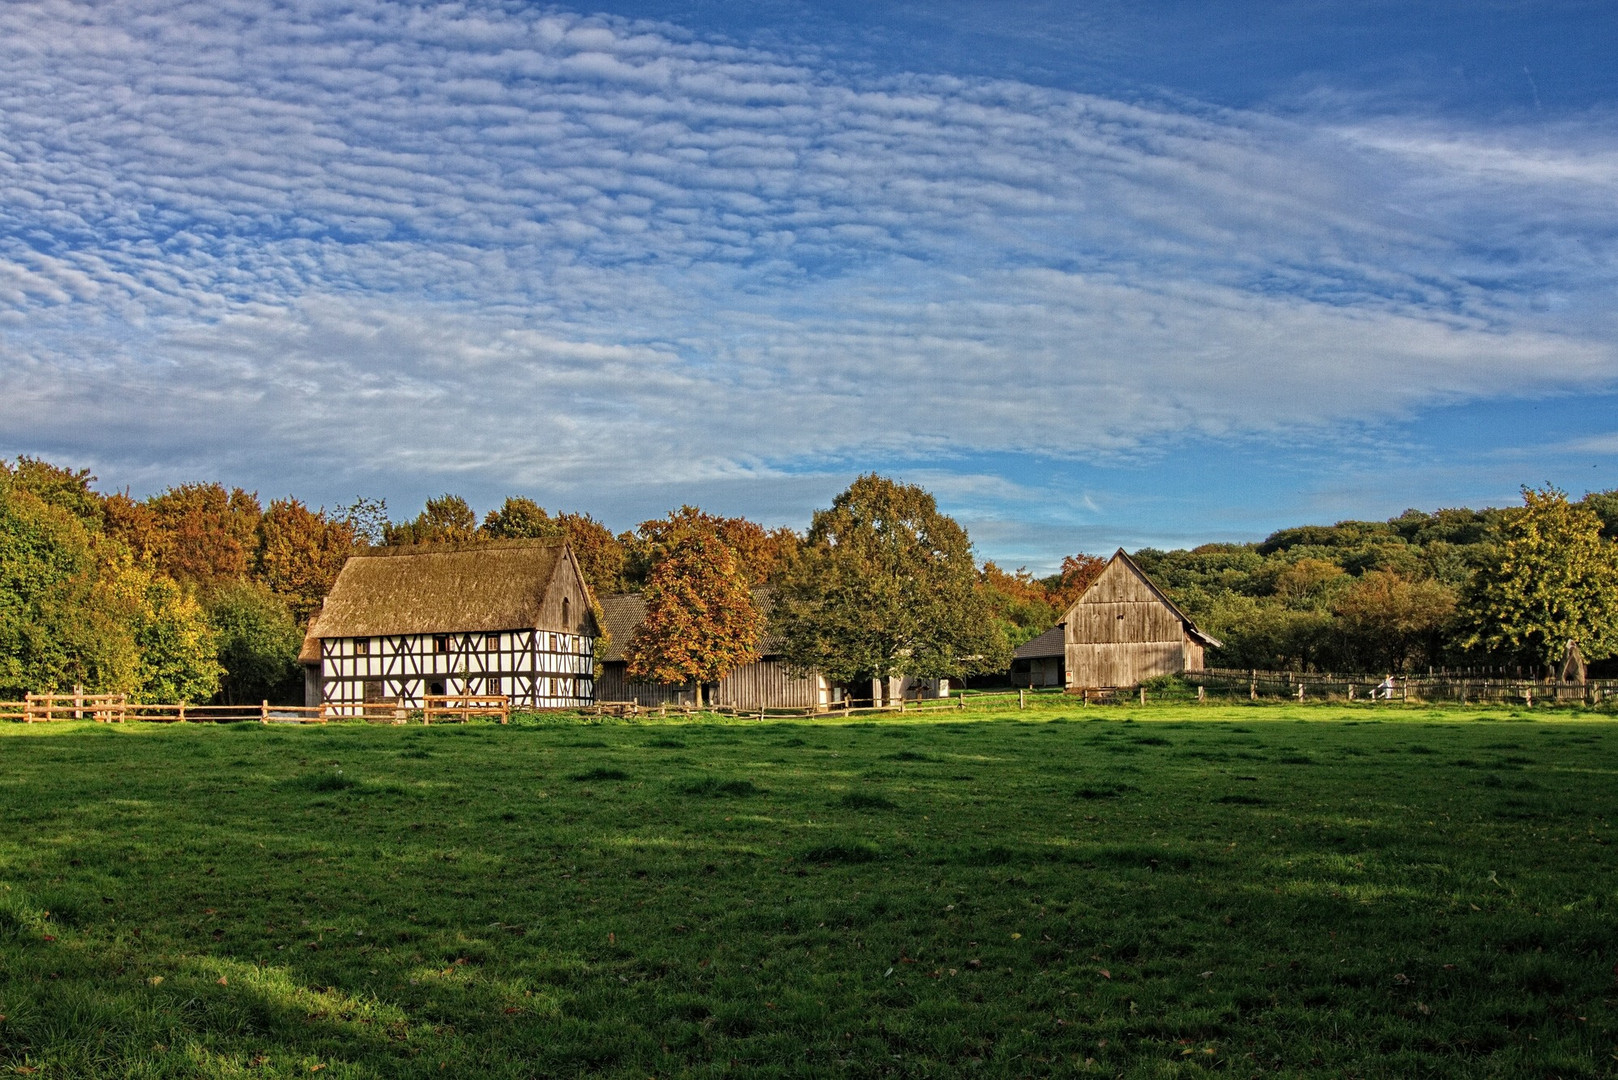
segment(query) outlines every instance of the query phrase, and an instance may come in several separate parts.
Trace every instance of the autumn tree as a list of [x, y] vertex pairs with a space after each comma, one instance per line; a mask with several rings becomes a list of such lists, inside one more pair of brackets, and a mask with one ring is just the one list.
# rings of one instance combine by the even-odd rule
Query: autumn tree
[[353, 526], [346, 521], [328, 518], [323, 510], [312, 510], [295, 498], [273, 501], [259, 522], [253, 576], [286, 604], [295, 620], [300, 623], [318, 608], [348, 557], [358, 546]]
[[817, 511], [800, 554], [782, 576], [771, 620], [786, 660], [796, 672], [820, 672], [835, 683], [907, 675], [923, 678], [961, 677], [975, 672], [1003, 670], [1011, 652], [979, 580], [967, 533], [952, 519], [938, 511], [934, 498], [922, 489], [873, 475], [861, 476], [825, 510]]
[[1024, 567], [1010, 574], [992, 562], [987, 562], [980, 572], [980, 579], [992, 609], [1012, 647], [1020, 645], [1048, 629], [1060, 614], [1050, 600], [1050, 593], [1043, 582], [1034, 578]]
[[644, 591], [646, 615], [625, 646], [628, 673], [632, 679], [669, 685], [694, 685], [697, 705], [702, 706], [702, 684], [717, 681], [736, 668], [758, 660], [757, 646], [764, 629], [764, 620], [753, 601], [747, 580], [737, 567], [729, 548], [714, 536], [694, 530], [682, 537], [655, 567]]
[[1609, 657], [1618, 646], [1618, 561], [1613, 544], [1601, 537], [1602, 520], [1591, 507], [1570, 503], [1563, 491], [1549, 485], [1538, 489], [1522, 488], [1524, 505], [1503, 520], [1493, 558], [1474, 577], [1465, 605], [1469, 632], [1465, 638], [1466, 646], [1537, 667], [1549, 667], [1560, 660], [1569, 642], [1577, 642], [1587, 658]]
[[261, 509], [257, 496], [238, 487], [228, 491], [219, 483], [194, 483], [171, 488], [147, 500], [160, 536], [152, 553], [156, 567], [166, 575], [180, 581], [207, 583], [245, 578], [250, 565]]
[[1330, 606], [1346, 646], [1346, 666], [1372, 671], [1404, 671], [1440, 661], [1457, 608], [1458, 596], [1455, 589], [1435, 580], [1411, 580], [1389, 571], [1374, 570], [1355, 580], [1338, 594]]
[[104, 499], [89, 486], [97, 479], [86, 469], [70, 469], [28, 456], [19, 456], [12, 465], [0, 460], [0, 468], [12, 490], [30, 494], [44, 504], [56, 507], [72, 515], [93, 532], [102, 529]]
[[687, 532], [698, 531], [718, 538], [729, 548], [739, 569], [752, 585], [766, 584], [797, 551], [801, 540], [796, 533], [784, 527], [768, 529], [746, 518], [714, 515], [690, 505], [684, 505], [663, 518], [646, 521], [626, 541], [625, 578], [632, 584], [644, 582], [657, 564]]
[[1049, 600], [1059, 618], [1098, 577], [1107, 564], [1107, 560], [1094, 555], [1078, 553], [1064, 558], [1059, 573], [1046, 581]]
[[597, 595], [607, 595], [623, 591], [624, 546], [621, 540], [606, 527], [587, 513], [559, 513], [554, 518], [560, 525], [590, 589]]

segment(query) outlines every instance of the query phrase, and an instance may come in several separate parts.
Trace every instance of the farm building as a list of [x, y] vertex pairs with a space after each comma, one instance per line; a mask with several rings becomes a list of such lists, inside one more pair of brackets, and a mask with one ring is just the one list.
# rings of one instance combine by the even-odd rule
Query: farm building
[[1012, 683], [1027, 686], [1062, 686], [1069, 690], [1132, 686], [1155, 676], [1204, 668], [1204, 649], [1221, 643], [1199, 630], [1120, 548], [1094, 582], [1073, 603], [1057, 625], [1014, 651]]
[[508, 696], [514, 706], [534, 708], [578, 706], [593, 701], [593, 647], [597, 630], [585, 581], [569, 546], [562, 540], [514, 540], [473, 545], [427, 545], [382, 549], [348, 559], [308, 631], [299, 659], [304, 666], [307, 705], [355, 706], [368, 702], [419, 706], [427, 694], [498, 694]]
[[[903, 678], [861, 680], [857, 685], [833, 685], [820, 675], [794, 676], [767, 636], [761, 647], [761, 658], [704, 687], [703, 700], [710, 705], [747, 710], [762, 708], [797, 709], [824, 709], [850, 701], [883, 704], [895, 702], [900, 695], [938, 697], [948, 693], [947, 680], [926, 681]], [[645, 617], [646, 605], [639, 593], [604, 597], [600, 602], [610, 639], [597, 692], [599, 701], [634, 702], [645, 705], [694, 703], [693, 688], [629, 682], [625, 650], [631, 635]], [[754, 602], [767, 614], [771, 605], [771, 591], [766, 587], [753, 591]]]

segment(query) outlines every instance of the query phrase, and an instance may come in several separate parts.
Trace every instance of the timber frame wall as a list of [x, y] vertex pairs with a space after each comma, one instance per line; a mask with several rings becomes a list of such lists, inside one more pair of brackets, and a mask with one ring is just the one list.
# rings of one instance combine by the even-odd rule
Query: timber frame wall
[[593, 678], [594, 637], [530, 629], [494, 632], [405, 635], [321, 639], [320, 702], [343, 716], [365, 702], [390, 701], [405, 707], [421, 707], [433, 683], [443, 684], [439, 693], [450, 695], [502, 695], [518, 708], [573, 708], [590, 704], [596, 699]]

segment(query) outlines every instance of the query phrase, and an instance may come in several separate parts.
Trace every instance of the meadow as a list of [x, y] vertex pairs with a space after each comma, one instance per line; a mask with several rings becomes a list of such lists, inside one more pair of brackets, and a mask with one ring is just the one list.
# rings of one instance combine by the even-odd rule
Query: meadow
[[1022, 712], [956, 712], [869, 721], [624, 722], [553, 716], [505, 727], [0, 725], [0, 1071], [41, 1077], [1096, 1076], [1573, 1077], [1618, 1075], [1618, 882], [1612, 845], [1618, 805], [1618, 724], [1589, 712], [1300, 705], [1077, 708], [1061, 702]]

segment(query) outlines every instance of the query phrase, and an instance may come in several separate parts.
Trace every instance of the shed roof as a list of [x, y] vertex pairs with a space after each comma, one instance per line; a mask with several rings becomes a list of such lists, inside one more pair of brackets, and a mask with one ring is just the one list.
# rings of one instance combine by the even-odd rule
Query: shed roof
[[499, 541], [472, 545], [436, 544], [380, 549], [347, 559], [308, 634], [316, 639], [449, 632], [482, 632], [539, 627], [544, 600], [559, 563], [567, 557], [565, 539]]
[[1064, 627], [1061, 623], [1019, 646], [1013, 653], [1014, 659], [1036, 659], [1054, 657], [1061, 657], [1065, 656]]

